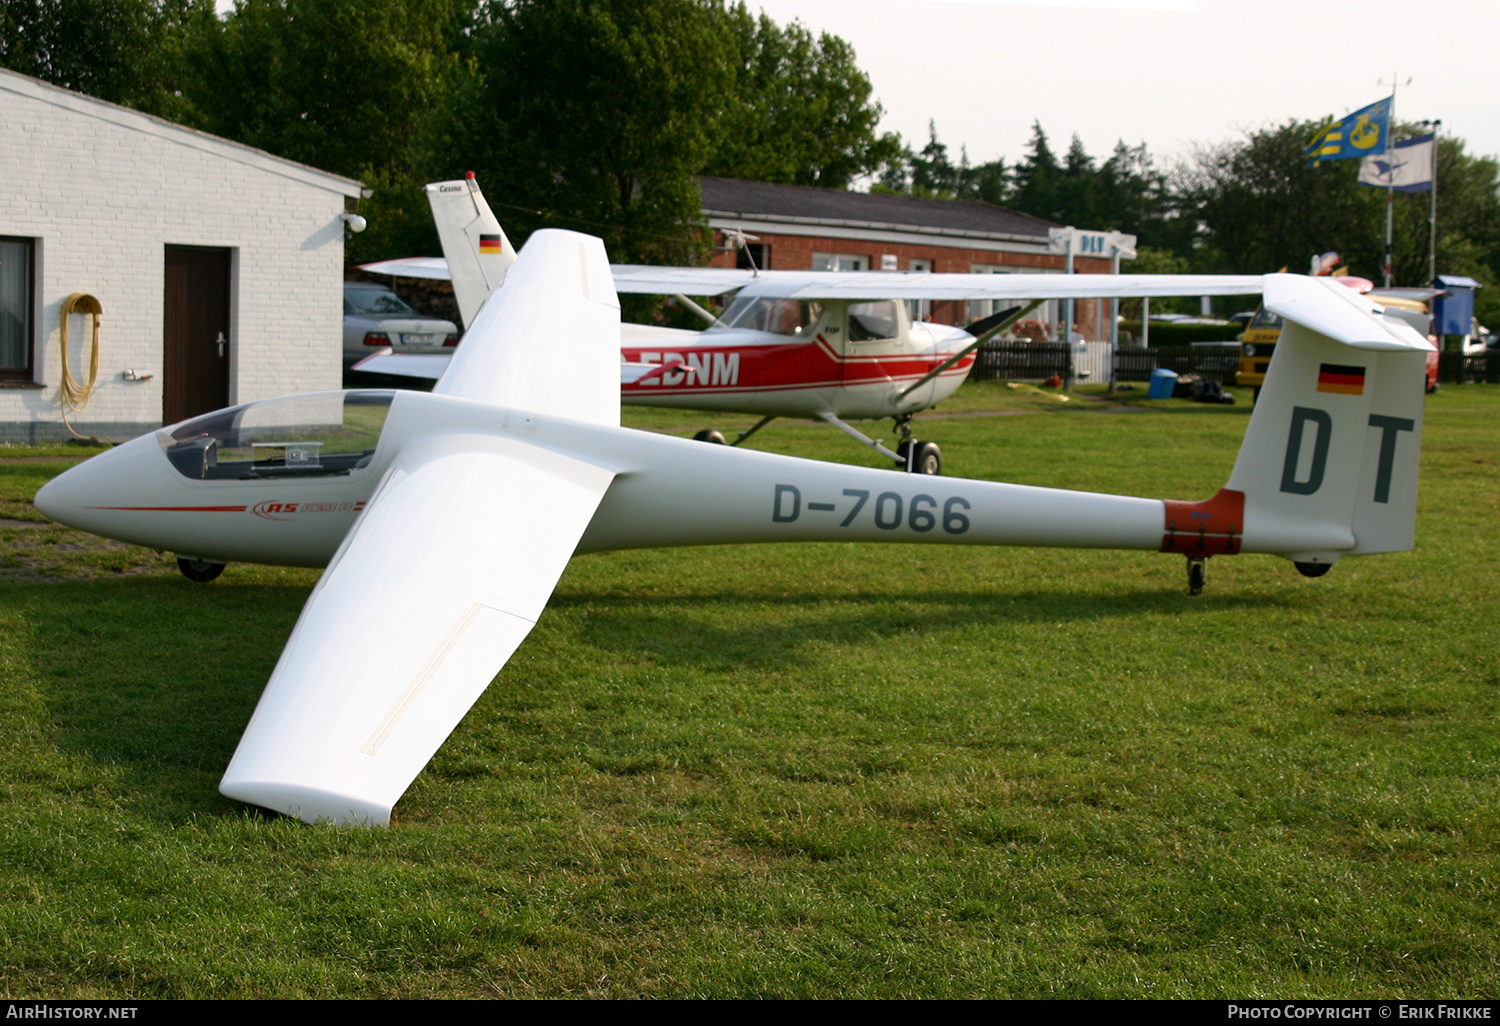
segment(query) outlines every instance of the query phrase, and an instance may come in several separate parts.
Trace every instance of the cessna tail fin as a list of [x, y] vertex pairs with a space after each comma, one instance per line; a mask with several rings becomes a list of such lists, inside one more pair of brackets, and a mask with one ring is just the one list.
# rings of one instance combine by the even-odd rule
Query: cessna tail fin
[[[1305, 575], [1316, 576], [1343, 556], [1409, 550], [1413, 546], [1418, 463], [1427, 353], [1433, 347], [1410, 326], [1367, 299], [1336, 283], [1297, 275], [1267, 275], [1264, 304], [1285, 323], [1229, 483], [1214, 501], [1192, 505], [1206, 508], [1224, 497], [1243, 496], [1242, 550], [1276, 553], [1294, 561]], [[1209, 519], [1186, 509], [1182, 529], [1197, 530], [1187, 518]]]
[[466, 179], [428, 184], [425, 189], [434, 217], [465, 328], [471, 327], [478, 312], [493, 290], [499, 287], [517, 255], [471, 173]]

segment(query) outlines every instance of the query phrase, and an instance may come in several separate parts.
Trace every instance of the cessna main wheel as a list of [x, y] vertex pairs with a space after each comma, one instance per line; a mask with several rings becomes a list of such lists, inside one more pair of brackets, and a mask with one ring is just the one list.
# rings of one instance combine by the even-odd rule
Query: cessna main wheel
[[716, 430], [709, 429], [705, 429], [695, 433], [694, 440], [721, 445], [727, 444], [725, 438], [722, 433]]
[[[902, 458], [902, 468], [909, 472], [930, 475], [942, 475], [942, 459], [940, 449], [936, 443], [919, 441], [912, 439], [901, 443], [897, 450], [898, 455]], [[915, 451], [909, 455], [909, 450], [915, 446]]]

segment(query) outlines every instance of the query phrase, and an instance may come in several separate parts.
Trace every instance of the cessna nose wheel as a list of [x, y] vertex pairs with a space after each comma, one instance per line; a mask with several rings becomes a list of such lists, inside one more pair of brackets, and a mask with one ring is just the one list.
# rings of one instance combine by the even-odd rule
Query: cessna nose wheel
[[189, 557], [177, 557], [177, 564], [181, 573], [190, 580], [199, 583], [206, 583], [218, 578], [225, 568], [225, 564]]
[[936, 443], [924, 442], [914, 439], [909, 439], [902, 442], [897, 449], [901, 467], [909, 472], [930, 475], [942, 475], [942, 460], [940, 448]]

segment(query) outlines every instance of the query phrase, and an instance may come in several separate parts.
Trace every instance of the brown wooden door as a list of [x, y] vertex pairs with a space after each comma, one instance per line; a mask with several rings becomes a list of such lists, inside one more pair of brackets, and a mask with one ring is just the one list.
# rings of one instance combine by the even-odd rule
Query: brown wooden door
[[229, 313], [231, 253], [229, 249], [167, 245], [165, 249], [165, 291], [163, 391], [163, 424], [170, 424], [229, 405], [230, 330]]

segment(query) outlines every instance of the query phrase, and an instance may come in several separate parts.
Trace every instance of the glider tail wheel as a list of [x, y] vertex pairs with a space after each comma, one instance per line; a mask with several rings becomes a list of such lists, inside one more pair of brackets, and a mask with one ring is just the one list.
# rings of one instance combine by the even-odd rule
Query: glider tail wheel
[[180, 571], [189, 580], [199, 583], [208, 583], [219, 577], [225, 568], [225, 564], [200, 559], [193, 557], [177, 557], [177, 564]]
[[1202, 557], [1188, 557], [1187, 566], [1189, 595], [1197, 596], [1202, 593], [1205, 581], [1206, 559]]
[[914, 439], [908, 439], [898, 446], [897, 452], [901, 459], [900, 466], [908, 472], [931, 475], [942, 475], [942, 458], [940, 448], [936, 443], [924, 442]]
[[694, 435], [694, 440], [704, 442], [720, 445], [727, 444], [724, 436], [720, 431], [709, 429], [705, 429], [698, 432]]

